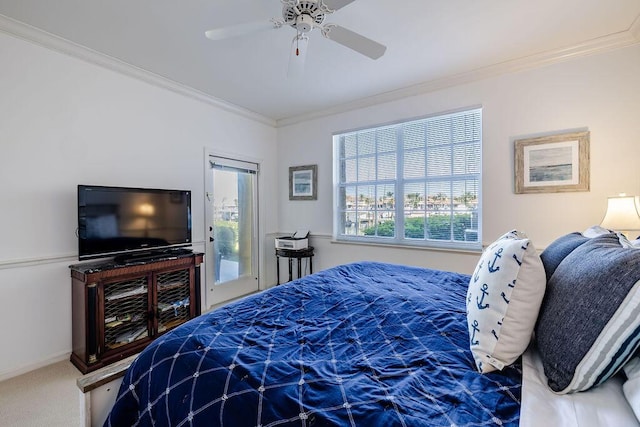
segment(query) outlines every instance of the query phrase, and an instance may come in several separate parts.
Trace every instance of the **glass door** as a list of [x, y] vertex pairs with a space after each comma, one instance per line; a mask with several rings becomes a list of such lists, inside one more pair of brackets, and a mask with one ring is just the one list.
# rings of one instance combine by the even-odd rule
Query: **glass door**
[[208, 190], [206, 194], [208, 241], [206, 251], [207, 262], [206, 283], [207, 290], [206, 301], [207, 307], [239, 297], [258, 290], [257, 253], [257, 164], [221, 157], [209, 156]]

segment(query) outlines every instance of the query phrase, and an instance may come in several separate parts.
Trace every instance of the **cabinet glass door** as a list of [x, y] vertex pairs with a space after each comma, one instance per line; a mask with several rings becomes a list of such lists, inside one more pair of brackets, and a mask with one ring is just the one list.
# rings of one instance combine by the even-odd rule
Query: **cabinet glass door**
[[136, 278], [104, 284], [104, 351], [109, 351], [130, 343], [149, 337], [148, 320], [148, 301], [147, 276], [141, 276]]
[[156, 274], [157, 321], [157, 332], [162, 333], [175, 327], [185, 322], [191, 318], [190, 277], [190, 269], [177, 270], [177, 271]]
[[206, 200], [209, 242], [206, 248], [207, 266], [214, 266], [207, 268], [206, 279], [207, 292], [206, 301], [208, 307], [258, 290], [257, 252], [257, 164], [232, 159], [210, 156], [210, 185]]

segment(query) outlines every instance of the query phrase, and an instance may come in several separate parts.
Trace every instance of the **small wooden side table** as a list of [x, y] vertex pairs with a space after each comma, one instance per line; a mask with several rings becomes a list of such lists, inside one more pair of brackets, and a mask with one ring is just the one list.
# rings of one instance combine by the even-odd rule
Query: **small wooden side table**
[[277, 285], [280, 285], [280, 265], [279, 261], [280, 257], [288, 258], [288, 265], [289, 281], [293, 281], [292, 272], [292, 267], [293, 259], [297, 259], [297, 277], [300, 278], [302, 274], [301, 265], [303, 258], [309, 258], [309, 263], [310, 273], [313, 273], [313, 268], [312, 259], [314, 255], [314, 247], [310, 246], [306, 248], [297, 250], [289, 249], [275, 249], [276, 256], [277, 278]]

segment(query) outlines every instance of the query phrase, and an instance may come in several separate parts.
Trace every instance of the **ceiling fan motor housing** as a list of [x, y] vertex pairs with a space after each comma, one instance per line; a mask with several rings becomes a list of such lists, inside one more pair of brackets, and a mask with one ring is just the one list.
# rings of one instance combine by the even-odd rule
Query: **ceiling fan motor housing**
[[323, 8], [318, 4], [318, 0], [301, 0], [292, 5], [293, 4], [286, 4], [283, 8], [283, 19], [299, 32], [306, 33], [310, 31], [316, 26], [320, 26], [325, 21], [325, 13]]

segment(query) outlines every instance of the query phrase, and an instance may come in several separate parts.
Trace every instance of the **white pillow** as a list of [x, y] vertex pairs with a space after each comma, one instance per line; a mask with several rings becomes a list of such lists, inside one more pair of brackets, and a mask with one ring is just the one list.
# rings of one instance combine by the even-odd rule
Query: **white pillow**
[[478, 371], [484, 373], [502, 369], [516, 361], [525, 350], [530, 342], [545, 290], [546, 277], [543, 265], [533, 245], [528, 238], [514, 229], [499, 238], [485, 250], [470, 280], [467, 296], [467, 318], [470, 340], [470, 346]]
[[592, 238], [611, 233], [611, 231], [600, 226], [594, 225], [585, 230], [582, 234], [585, 237]]
[[640, 419], [640, 357], [634, 357], [622, 368], [628, 379], [623, 383], [623, 392], [627, 401], [633, 410], [639, 421]]

